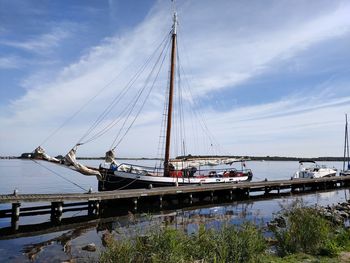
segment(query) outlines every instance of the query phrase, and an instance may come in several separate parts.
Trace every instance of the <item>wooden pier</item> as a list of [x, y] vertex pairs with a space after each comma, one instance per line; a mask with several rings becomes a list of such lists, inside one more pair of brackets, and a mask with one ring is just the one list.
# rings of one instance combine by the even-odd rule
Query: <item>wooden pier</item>
[[[151, 201], [161, 209], [164, 201], [176, 200], [179, 202], [185, 202], [190, 205], [199, 200], [207, 199], [212, 201], [216, 199], [223, 198], [226, 200], [237, 200], [259, 195], [265, 197], [270, 194], [278, 195], [282, 192], [298, 192], [302, 193], [328, 189], [333, 189], [350, 186], [350, 177], [342, 176], [314, 179], [299, 179], [250, 182], [211, 184], [165, 187], [149, 189], [136, 189], [99, 192], [77, 193], [47, 194], [20, 194], [16, 191], [12, 194], [0, 195], [0, 204], [12, 204], [12, 209], [0, 210], [0, 217], [11, 217], [14, 230], [18, 228], [17, 223], [20, 216], [27, 216], [50, 213], [52, 220], [56, 220], [59, 222], [63, 212], [74, 211], [86, 209], [90, 215], [99, 215], [100, 203], [109, 200], [118, 201], [127, 204], [135, 210], [138, 210], [138, 202]], [[21, 203], [40, 203], [40, 206], [26, 207], [21, 208]], [[49, 203], [44, 205], [41, 203]]]

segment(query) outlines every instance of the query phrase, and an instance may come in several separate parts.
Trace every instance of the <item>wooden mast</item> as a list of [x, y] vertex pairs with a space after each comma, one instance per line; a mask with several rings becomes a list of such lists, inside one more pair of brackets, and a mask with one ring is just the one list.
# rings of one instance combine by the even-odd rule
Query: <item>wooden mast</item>
[[172, 39], [171, 60], [170, 75], [169, 96], [168, 104], [167, 121], [166, 140], [166, 144], [164, 162], [164, 176], [169, 176], [169, 161], [170, 151], [171, 131], [172, 117], [173, 95], [174, 91], [175, 75], [176, 52], [176, 42], [177, 14], [178, 13], [174, 12], [173, 21]]

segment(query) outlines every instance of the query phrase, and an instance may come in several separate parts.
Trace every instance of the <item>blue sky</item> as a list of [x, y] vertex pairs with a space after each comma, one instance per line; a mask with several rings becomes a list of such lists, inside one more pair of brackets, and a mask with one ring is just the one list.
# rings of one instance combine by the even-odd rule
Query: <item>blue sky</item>
[[[178, 0], [177, 7], [179, 18], [179, 48], [181, 60], [199, 109], [216, 140], [225, 154], [246, 155], [325, 156], [342, 156], [344, 114], [350, 111], [350, 18], [350, 1], [274, 1], [200, 1]], [[33, 150], [42, 140], [108, 83], [114, 80], [110, 88], [106, 90], [82, 113], [70, 122], [43, 146], [50, 155], [64, 154], [70, 149], [112, 97], [151, 53], [172, 26], [171, 1], [128, 1], [116, 0], [96, 1], [0, 0], [0, 155], [15, 155]], [[120, 156], [156, 156], [159, 128], [163, 104], [159, 102], [163, 85], [159, 83], [141, 118], [137, 122], [133, 130], [117, 150]], [[79, 150], [81, 155], [104, 155], [114, 137], [112, 131], [106, 137]], [[187, 150], [192, 154], [203, 153], [209, 148], [207, 141], [200, 147]], [[188, 124], [187, 136], [194, 136], [196, 128]]]

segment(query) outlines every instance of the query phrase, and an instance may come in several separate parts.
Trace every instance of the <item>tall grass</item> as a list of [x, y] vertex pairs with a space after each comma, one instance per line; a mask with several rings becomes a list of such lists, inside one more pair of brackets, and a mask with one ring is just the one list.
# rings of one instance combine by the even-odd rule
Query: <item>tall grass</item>
[[263, 255], [266, 248], [266, 243], [260, 230], [255, 226], [249, 223], [245, 223], [241, 227], [231, 226], [227, 226], [219, 230], [206, 229], [202, 226], [197, 233], [191, 235], [187, 235], [181, 231], [167, 227], [160, 229], [151, 231], [146, 235], [120, 240], [110, 239], [107, 243], [107, 249], [100, 255], [100, 262], [165, 262], [169, 263], [176, 262], [211, 262], [215, 263], [234, 262], [261, 262], [261, 255]]
[[318, 209], [297, 203], [283, 211], [284, 224], [279, 227], [275, 226], [270, 229], [275, 239], [274, 246], [277, 251], [277, 256], [266, 253], [268, 246], [260, 229], [251, 223], [244, 223], [239, 226], [225, 226], [218, 230], [207, 229], [202, 225], [195, 234], [187, 235], [182, 231], [166, 226], [151, 229], [136, 236], [116, 239], [112, 237], [106, 241], [107, 249], [100, 254], [100, 262], [164, 262], [168, 263], [179, 262], [210, 262], [214, 263], [235, 262], [298, 262], [299, 257], [325, 256], [325, 262], [336, 262], [336, 257], [340, 251], [350, 251], [350, 230], [343, 226], [337, 225], [325, 218]]

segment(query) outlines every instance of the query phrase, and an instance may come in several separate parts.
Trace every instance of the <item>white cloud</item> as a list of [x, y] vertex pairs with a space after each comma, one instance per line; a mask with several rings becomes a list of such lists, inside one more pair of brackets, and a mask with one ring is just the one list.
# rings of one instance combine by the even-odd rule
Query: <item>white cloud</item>
[[0, 69], [11, 69], [20, 68], [22, 64], [21, 59], [15, 56], [9, 56], [5, 57], [0, 57]]
[[24, 50], [40, 54], [46, 54], [52, 51], [53, 48], [59, 46], [60, 42], [67, 38], [72, 34], [67, 30], [60, 27], [55, 27], [51, 32], [43, 34], [39, 36], [33, 37], [25, 41], [21, 41], [1, 40], [0, 44], [7, 46]]
[[[288, 60], [300, 52], [326, 40], [334, 40], [349, 33], [350, 21], [347, 16], [350, 12], [350, 4], [332, 4], [325, 2], [319, 5], [317, 10], [307, 10], [303, 5], [287, 2], [266, 8], [266, 13], [262, 12], [258, 1], [250, 6], [245, 3], [200, 1], [202, 8], [198, 8], [198, 2], [185, 2], [180, 8], [180, 32], [179, 43], [184, 45], [191, 62], [189, 67], [182, 58], [182, 64], [192, 76], [198, 98], [215, 90], [231, 88], [256, 76], [268, 73], [271, 68], [282, 60]], [[50, 145], [56, 153], [64, 153], [87, 128], [89, 124], [80, 124], [88, 117], [93, 120], [112, 98], [127, 82], [127, 78], [151, 52], [157, 42], [170, 29], [171, 17], [164, 3], [158, 2], [154, 8], [142, 23], [129, 32], [101, 41], [100, 45], [93, 47], [76, 62], [54, 72], [37, 72], [22, 82], [27, 91], [24, 96], [14, 101], [10, 107], [12, 112], [10, 116], [0, 116], [0, 136], [6, 136], [6, 141], [0, 139], [0, 148], [3, 153], [19, 153], [23, 151], [30, 150], [98, 91], [109, 82], [117, 72], [123, 72], [109, 89], [104, 90], [94, 101], [91, 107], [86, 108], [87, 114], [81, 115], [68, 125]], [[318, 154], [327, 155], [324, 151], [325, 147], [319, 144], [320, 140], [315, 141], [315, 146], [305, 150], [301, 148], [307, 141], [301, 138], [309, 138], [316, 133], [324, 135], [325, 131], [336, 134], [334, 127], [339, 128], [343, 113], [347, 108], [348, 97], [341, 99], [306, 96], [302, 97], [298, 96], [271, 103], [236, 109], [224, 113], [216, 111], [210, 106], [205, 110], [209, 117], [208, 122], [223, 143], [229, 145], [231, 153], [253, 154], [282, 154], [289, 155], [295, 153], [300, 149], [301, 155]], [[121, 145], [121, 155], [153, 155], [157, 139], [148, 139], [148, 134], [158, 138], [159, 125], [153, 125], [162, 111], [163, 104], [156, 99], [162, 91], [158, 90], [148, 108], [147, 118], [149, 125], [137, 126], [127, 143]], [[8, 45], [31, 51], [38, 50], [45, 52], [58, 45], [68, 36], [67, 32], [59, 30], [22, 43], [6, 41]], [[110, 138], [102, 139], [87, 153], [96, 155], [109, 146], [113, 133]], [[338, 145], [335, 138], [325, 145]], [[337, 154], [337, 150], [332, 146], [329, 155]], [[123, 71], [133, 61], [137, 62]], [[242, 9], [235, 10], [238, 4]]]

